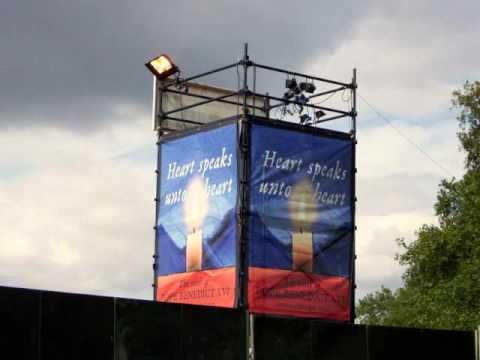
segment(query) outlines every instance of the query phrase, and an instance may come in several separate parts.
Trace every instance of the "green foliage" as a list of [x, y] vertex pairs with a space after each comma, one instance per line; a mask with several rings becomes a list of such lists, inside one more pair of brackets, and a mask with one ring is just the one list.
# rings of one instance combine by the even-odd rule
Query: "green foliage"
[[359, 302], [356, 310], [358, 318], [361, 323], [381, 325], [387, 325], [389, 322], [389, 317], [395, 301], [395, 296], [391, 290], [382, 286], [380, 291], [377, 291], [372, 294], [368, 294], [362, 299]]
[[467, 80], [462, 89], [455, 91], [454, 90], [452, 104], [461, 110], [461, 112], [457, 119], [458, 119], [460, 128], [458, 135], [463, 148], [467, 152], [466, 163], [467, 169], [480, 169], [480, 86], [480, 82], [476, 81], [470, 84]]
[[394, 292], [383, 287], [380, 291], [368, 295], [359, 301], [357, 308], [357, 314], [361, 323], [399, 326], [458, 329], [474, 329], [480, 324], [480, 82], [464, 84], [463, 89], [454, 92], [453, 104], [461, 109], [458, 119], [460, 127], [458, 135], [462, 146], [466, 153], [466, 172], [463, 178], [459, 180], [442, 181], [437, 197], [435, 209], [440, 225], [424, 225], [417, 231], [417, 239], [408, 245], [402, 238], [397, 241], [403, 253], [396, 255], [396, 260], [407, 268], [403, 275], [404, 286]]

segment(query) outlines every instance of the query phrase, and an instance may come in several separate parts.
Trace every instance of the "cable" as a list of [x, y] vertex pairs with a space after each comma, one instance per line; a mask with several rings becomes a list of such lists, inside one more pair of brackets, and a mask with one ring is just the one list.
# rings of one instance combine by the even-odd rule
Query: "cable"
[[348, 98], [345, 99], [345, 94], [347, 90], [347, 88], [346, 88], [342, 91], [341, 96], [341, 98], [343, 102], [350, 102], [351, 100], [351, 95], [349, 90], [348, 94], [349, 94]]
[[357, 91], [357, 94], [364, 102], [374, 113], [381, 118], [393, 129], [402, 137], [412, 145], [420, 152], [439, 168], [445, 172], [448, 176], [455, 177], [452, 173], [442, 165], [434, 159], [424, 150], [416, 143], [412, 140], [389, 120], [382, 114], [372, 105]]
[[239, 114], [239, 110], [240, 96], [239, 91], [240, 93], [240, 78], [239, 69], [239, 65], [238, 63], [236, 67], [237, 83], [237, 117]]
[[326, 102], [331, 99], [331, 98], [337, 94], [337, 92], [335, 92], [331, 94], [327, 97], [317, 102], [313, 102], [312, 104], [317, 105], [319, 105]]

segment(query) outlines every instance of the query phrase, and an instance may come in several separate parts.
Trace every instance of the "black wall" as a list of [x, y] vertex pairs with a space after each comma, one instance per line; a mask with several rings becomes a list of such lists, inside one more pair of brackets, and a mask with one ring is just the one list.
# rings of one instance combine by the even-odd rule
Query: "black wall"
[[418, 329], [372, 326], [352, 325], [327, 323], [313, 320], [279, 319], [264, 317], [255, 317], [255, 360], [262, 360], [273, 359], [277, 360], [286, 359], [290, 360], [299, 359], [306, 360], [329, 359], [342, 360], [350, 359], [361, 360], [400, 359], [405, 360], [428, 359], [469, 360], [474, 360], [474, 336], [472, 332]]
[[0, 359], [58, 360], [103, 360], [116, 359], [121, 360], [186, 359], [217, 359], [245, 360], [246, 328], [245, 316], [238, 310], [211, 308], [172, 304], [159, 304], [154, 302], [52, 292], [0, 287]]
[[[0, 359], [61, 360], [151, 360], [155, 359], [182, 360], [246, 360], [246, 316], [241, 310], [170, 304], [162, 304], [146, 301], [0, 287]], [[254, 317], [255, 360], [291, 360], [344, 359], [367, 360], [392, 359], [423, 359], [474, 360], [474, 340], [472, 332], [428, 330], [337, 324], [333, 324], [312, 320]]]

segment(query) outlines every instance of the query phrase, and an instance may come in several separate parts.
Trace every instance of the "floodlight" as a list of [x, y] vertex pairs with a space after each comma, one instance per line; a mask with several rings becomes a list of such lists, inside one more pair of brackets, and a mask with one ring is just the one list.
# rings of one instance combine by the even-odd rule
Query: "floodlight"
[[308, 93], [314, 93], [316, 89], [315, 85], [313, 83], [305, 82], [301, 82], [299, 85], [300, 89]]
[[283, 98], [286, 100], [288, 100], [294, 97], [294, 93], [290, 90], [286, 92], [285, 91]]
[[300, 115], [300, 122], [303, 126], [304, 125], [308, 124], [311, 120], [311, 119], [310, 115], [309, 115], [305, 113], [305, 114]]
[[297, 89], [297, 82], [295, 78], [291, 78], [293, 79], [286, 79], [285, 86], [287, 89], [294, 90], [296, 87]]
[[302, 104], [307, 104], [309, 100], [304, 94], [301, 94], [295, 97], [295, 101]]
[[148, 69], [160, 80], [164, 79], [173, 74], [179, 72], [179, 68], [175, 65], [169, 56], [165, 54], [163, 54], [155, 58], [145, 64]]
[[319, 110], [315, 112], [315, 118], [318, 119], [319, 119], [325, 115], [327, 114], [322, 110]]

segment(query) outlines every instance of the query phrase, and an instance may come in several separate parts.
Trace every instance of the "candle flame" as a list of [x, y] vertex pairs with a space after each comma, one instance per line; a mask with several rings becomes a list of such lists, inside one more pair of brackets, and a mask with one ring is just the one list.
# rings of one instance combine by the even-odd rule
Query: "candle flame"
[[314, 196], [314, 191], [311, 183], [307, 180], [303, 180], [294, 185], [293, 187], [291, 195], [289, 199], [289, 203], [290, 217], [293, 222], [294, 226], [296, 232], [302, 232], [304, 231], [311, 232], [312, 223], [314, 222], [318, 214], [313, 198]]
[[188, 229], [188, 233], [193, 233], [201, 228], [204, 219], [208, 212], [208, 195], [205, 189], [203, 181], [201, 177], [194, 177], [187, 186], [184, 207], [184, 220]]

